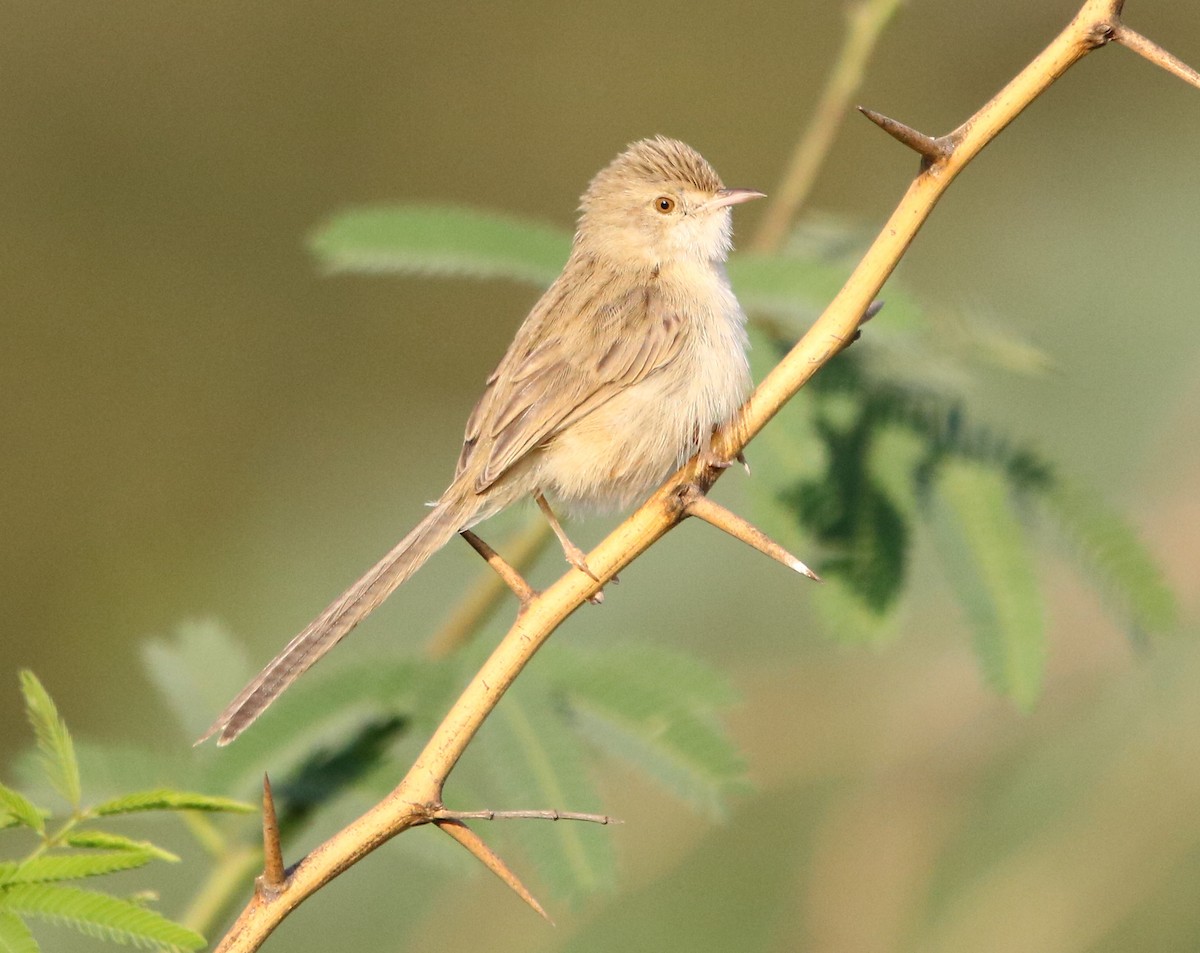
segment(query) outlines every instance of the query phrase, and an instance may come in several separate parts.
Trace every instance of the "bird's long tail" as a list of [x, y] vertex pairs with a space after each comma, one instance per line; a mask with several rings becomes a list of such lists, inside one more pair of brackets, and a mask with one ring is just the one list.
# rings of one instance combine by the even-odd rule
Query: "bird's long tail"
[[228, 744], [258, 718], [287, 687], [322, 657], [456, 534], [474, 523], [484, 505], [484, 499], [456, 481], [426, 517], [371, 569], [331, 604], [287, 645], [237, 696], [196, 743], [200, 743], [218, 734], [218, 745]]

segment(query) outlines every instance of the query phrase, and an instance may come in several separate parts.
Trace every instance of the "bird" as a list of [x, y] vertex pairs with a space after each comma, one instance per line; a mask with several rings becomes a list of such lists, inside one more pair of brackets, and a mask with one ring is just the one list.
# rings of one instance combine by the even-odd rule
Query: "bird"
[[621, 510], [649, 494], [673, 471], [698, 453], [708, 464], [727, 465], [712, 453], [712, 432], [733, 418], [750, 390], [745, 317], [723, 267], [732, 246], [731, 207], [765, 195], [754, 189], [726, 188], [712, 166], [696, 150], [679, 140], [658, 136], [633, 142], [592, 179], [581, 198], [577, 226], [566, 265], [526, 317], [469, 416], [454, 478], [421, 523], [309, 624], [240, 692], [196, 744], [216, 735], [218, 746], [235, 740], [294, 681], [325, 654], [450, 539], [518, 501], [532, 497], [546, 515], [570, 564], [593, 577], [582, 551], [569, 540], [548, 500], [577, 512]]

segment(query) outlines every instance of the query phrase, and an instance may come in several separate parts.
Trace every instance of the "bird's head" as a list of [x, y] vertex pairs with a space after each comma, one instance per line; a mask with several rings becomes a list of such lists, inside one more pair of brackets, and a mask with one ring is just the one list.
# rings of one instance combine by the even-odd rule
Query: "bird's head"
[[763, 196], [753, 189], [726, 189], [712, 166], [691, 147], [679, 141], [660, 136], [635, 142], [595, 176], [581, 199], [581, 214], [576, 235], [576, 247], [619, 263], [660, 265], [674, 261], [724, 261], [731, 247], [731, 206]]

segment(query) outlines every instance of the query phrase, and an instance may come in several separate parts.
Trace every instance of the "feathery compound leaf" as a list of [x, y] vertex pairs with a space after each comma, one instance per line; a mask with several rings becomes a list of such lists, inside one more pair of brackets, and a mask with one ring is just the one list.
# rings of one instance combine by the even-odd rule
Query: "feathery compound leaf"
[[605, 751], [629, 761], [686, 802], [717, 817], [723, 812], [725, 796], [748, 789], [744, 764], [722, 727], [716, 712], [737, 696], [722, 675], [691, 658], [647, 645], [628, 645], [602, 652], [557, 651], [543, 670], [566, 696], [576, 727]]
[[239, 793], [261, 792], [263, 759], [270, 757], [272, 777], [283, 778], [297, 771], [310, 757], [315, 747], [335, 747], [364, 730], [398, 716], [407, 718], [421, 707], [416, 697], [440, 679], [439, 669], [418, 659], [372, 659], [344, 664], [327, 672], [318, 671], [297, 683], [238, 743], [223, 749], [211, 748], [201, 756], [207, 757], [202, 787]]
[[41, 856], [16, 865], [15, 869], [0, 872], [0, 887], [21, 883], [39, 883], [77, 879], [137, 868], [149, 862], [153, 855], [147, 851], [121, 851], [113, 853]]
[[22, 670], [19, 676], [25, 700], [27, 716], [35, 732], [44, 770], [51, 783], [73, 808], [78, 809], [81, 799], [79, 771], [72, 742], [66, 727], [48, 693], [33, 673], [28, 670]]
[[280, 835], [286, 841], [296, 827], [309, 819], [313, 813], [329, 803], [368, 776], [389, 756], [390, 746], [407, 729], [407, 719], [394, 715], [361, 725], [357, 730], [346, 734], [332, 746], [316, 748], [305, 761], [272, 785], [277, 810]]
[[91, 936], [150, 949], [162, 946], [180, 950], [197, 950], [205, 945], [204, 937], [168, 920], [158, 913], [128, 901], [97, 892], [71, 887], [41, 884], [23, 884], [9, 887], [0, 895], [3, 908], [17, 914], [69, 926]]
[[1039, 498], [1073, 547], [1076, 560], [1095, 577], [1104, 594], [1135, 635], [1167, 631], [1175, 623], [1177, 612], [1176, 602], [1159, 569], [1131, 527], [1117, 515], [1108, 510], [1096, 496], [1068, 483], [1059, 480]]
[[974, 642], [987, 682], [1023, 707], [1031, 707], [1041, 689], [1045, 660], [1044, 612], [1033, 566], [1034, 552], [1016, 512], [1004, 474], [975, 463], [949, 459], [939, 473], [933, 534], [946, 564], [949, 578], [965, 607], [974, 629]]
[[[816, 428], [825, 450], [826, 472], [812, 478], [801, 479], [781, 494], [781, 501], [790, 506], [800, 525], [820, 542], [828, 555], [815, 567], [822, 576], [837, 577], [850, 592], [856, 593], [866, 609], [884, 617], [900, 595], [906, 578], [908, 560], [909, 524], [906, 515], [876, 476], [872, 464], [883, 421], [877, 403], [857, 389], [830, 389], [829, 383], [814, 392]], [[853, 362], [840, 361], [829, 366], [835, 383], [840, 375], [862, 383]], [[857, 635], [877, 629], [874, 625], [856, 631]]]
[[560, 271], [569, 254], [570, 236], [565, 230], [510, 216], [462, 207], [397, 206], [353, 209], [343, 212], [318, 229], [309, 241], [311, 249], [329, 270], [336, 272], [381, 272], [486, 278], [502, 277], [543, 286], [550, 284]]
[[[211, 620], [185, 622], [178, 626], [172, 637], [147, 641], [141, 648], [142, 664], [162, 699], [175, 715], [187, 738], [194, 738], [207, 728], [213, 716], [252, 674], [253, 670], [246, 656], [244, 643], [238, 641], [222, 626]], [[89, 785], [93, 776], [89, 773]]]
[[145, 840], [138, 840], [124, 836], [95, 830], [76, 830], [67, 836], [66, 844], [74, 848], [144, 852], [153, 858], [175, 863], [181, 859], [173, 853]]
[[698, 658], [648, 643], [624, 643], [604, 650], [591, 650], [565, 645], [557, 646], [554, 652], [545, 654], [544, 672], [561, 691], [573, 693], [577, 690], [592, 691], [599, 684], [604, 691], [611, 689], [619, 693], [623, 700], [639, 699], [638, 707], [659, 708], [677, 708], [714, 717], [716, 712], [737, 702], [739, 695], [725, 676]]
[[214, 812], [253, 813], [259, 809], [255, 805], [224, 797], [211, 796], [190, 792], [180, 792], [168, 789], [157, 789], [122, 796], [96, 806], [89, 812], [96, 816], [106, 816], [156, 810], [190, 810]]
[[14, 914], [2, 909], [2, 899], [0, 899], [0, 953], [40, 953], [40, 949], [25, 923]]
[[[493, 782], [506, 802], [503, 807], [596, 812], [599, 808], [598, 799], [580, 754], [578, 738], [563, 721], [561, 709], [547, 691], [549, 687], [540, 677], [523, 678], [511, 689], [483, 730], [487, 733], [480, 750], [485, 753]], [[527, 851], [550, 890], [561, 890], [569, 884], [584, 893], [612, 885], [615, 865], [612, 847], [612, 832], [588, 823], [528, 823], [519, 830], [520, 847]]]
[[[9, 816], [14, 823], [21, 824], [40, 833], [44, 833], [44, 813], [20, 793], [0, 783], [0, 821]], [[2, 826], [13, 826], [13, 824], [6, 824]]]

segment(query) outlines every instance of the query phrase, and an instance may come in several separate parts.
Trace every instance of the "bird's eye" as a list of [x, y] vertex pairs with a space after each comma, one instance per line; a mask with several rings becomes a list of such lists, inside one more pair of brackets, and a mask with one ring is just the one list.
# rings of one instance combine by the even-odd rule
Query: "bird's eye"
[[656, 210], [662, 214], [670, 214], [675, 208], [676, 204], [675, 200], [668, 196], [659, 196], [653, 203]]

